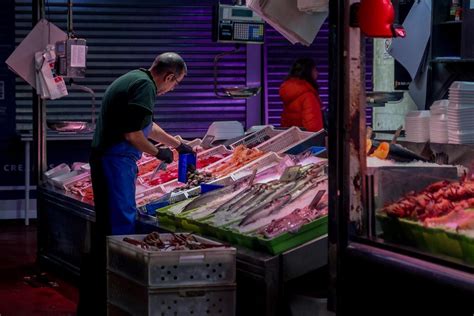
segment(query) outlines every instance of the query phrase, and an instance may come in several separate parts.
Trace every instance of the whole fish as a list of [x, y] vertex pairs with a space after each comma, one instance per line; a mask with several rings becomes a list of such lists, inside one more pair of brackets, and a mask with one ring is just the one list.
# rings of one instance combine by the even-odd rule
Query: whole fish
[[281, 183], [280, 186], [270, 192], [260, 199], [253, 200], [245, 207], [237, 211], [237, 216], [245, 216], [250, 213], [251, 213], [256, 209], [269, 203], [276, 199], [280, 198], [292, 190], [297, 184], [293, 182], [289, 182], [287, 183]]
[[235, 208], [237, 208], [244, 204], [249, 200], [258, 196], [258, 194], [262, 193], [265, 188], [266, 188], [266, 184], [256, 184], [246, 190], [239, 196], [237, 198], [227, 202], [227, 203], [221, 205], [216, 211], [217, 212], [230, 212]]
[[242, 219], [242, 221], [240, 221], [239, 226], [244, 226], [255, 222], [258, 220], [271, 214], [274, 210], [279, 208], [286, 204], [286, 203], [290, 201], [291, 197], [291, 195], [287, 194], [253, 211]]
[[242, 185], [233, 188], [234, 190], [226, 194], [218, 196], [214, 196], [214, 199], [210, 201], [206, 204], [200, 206], [194, 209], [189, 211], [191, 213], [187, 217], [194, 219], [202, 219], [207, 217], [215, 212], [218, 207], [227, 201], [238, 195], [246, 189], [246, 185]]
[[251, 233], [260, 230], [274, 220], [281, 218], [291, 213], [297, 208], [303, 208], [309, 205], [314, 197], [315, 193], [316, 193], [320, 190], [327, 190], [327, 180], [322, 180], [304, 188], [298, 192], [294, 192], [291, 196], [290, 201], [285, 204], [279, 208], [274, 208], [271, 213], [266, 213], [266, 216], [261, 216], [253, 215], [257, 217], [255, 221], [240, 225], [237, 229], [242, 233]]
[[[200, 196], [195, 199], [184, 208], [183, 212], [189, 211], [197, 208], [202, 206], [206, 206], [210, 203], [214, 201], [218, 198], [225, 196], [228, 196], [237, 190], [246, 189], [248, 188], [248, 180], [243, 180], [245, 181], [240, 181], [232, 185], [219, 189], [209, 192]], [[232, 195], [231, 198], [234, 196], [236, 195]]]

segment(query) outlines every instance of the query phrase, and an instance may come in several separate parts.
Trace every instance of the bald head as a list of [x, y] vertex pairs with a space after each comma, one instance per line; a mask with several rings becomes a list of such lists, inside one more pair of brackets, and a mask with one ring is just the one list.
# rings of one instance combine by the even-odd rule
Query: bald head
[[175, 53], [171, 52], [166, 52], [156, 57], [152, 65], [149, 70], [155, 75], [164, 75], [168, 73], [172, 73], [177, 76], [182, 75], [187, 75], [187, 68], [186, 64], [181, 56]]

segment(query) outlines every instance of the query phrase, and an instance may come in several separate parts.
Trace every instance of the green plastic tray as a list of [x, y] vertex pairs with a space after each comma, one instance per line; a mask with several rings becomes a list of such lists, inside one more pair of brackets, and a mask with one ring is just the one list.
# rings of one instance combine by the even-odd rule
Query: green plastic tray
[[404, 219], [391, 218], [383, 214], [377, 214], [376, 217], [380, 223], [384, 233], [384, 238], [389, 241], [415, 247], [433, 254], [444, 255], [459, 259], [467, 263], [474, 264], [474, 239], [458, 233], [440, 228], [435, 228], [427, 227], [417, 222]]
[[324, 216], [320, 218], [301, 227], [296, 233], [292, 233], [288, 232], [278, 236], [272, 239], [260, 238], [259, 239], [260, 244], [265, 248], [272, 254], [278, 254], [286, 251], [309, 241], [327, 234], [328, 230], [328, 216]]
[[207, 235], [232, 244], [242, 246], [250, 249], [268, 252], [272, 254], [279, 254], [325, 234], [327, 234], [328, 228], [327, 224], [328, 220], [327, 215], [303, 226], [296, 232], [292, 233], [288, 232], [271, 239], [245, 235], [233, 230], [212, 226], [206, 223], [190, 219], [183, 216], [177, 215], [167, 212], [170, 206], [166, 206], [157, 210], [158, 221], [162, 227], [175, 231], [179, 228], [183, 229], [187, 231], [203, 235]]

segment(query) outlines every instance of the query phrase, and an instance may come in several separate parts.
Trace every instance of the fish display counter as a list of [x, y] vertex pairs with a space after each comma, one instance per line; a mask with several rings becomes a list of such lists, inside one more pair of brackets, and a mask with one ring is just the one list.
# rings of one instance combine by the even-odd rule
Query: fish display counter
[[[239, 300], [253, 302], [256, 295], [264, 296], [258, 304], [242, 304], [242, 308], [253, 308], [242, 313], [257, 313], [261, 315], [274, 315], [279, 308], [275, 301], [283, 301], [281, 296], [285, 283], [327, 264], [327, 191], [326, 160], [314, 156], [309, 148], [324, 145], [324, 134], [303, 132], [296, 128], [251, 138], [247, 135], [230, 146], [221, 145], [197, 152], [196, 171], [188, 175], [188, 183], [182, 183], [177, 180], [177, 163], [168, 165], [166, 169], [155, 172], [159, 161], [144, 154], [137, 164], [139, 170], [136, 200], [140, 210], [136, 227], [139, 233], [181, 231], [191, 231], [233, 245], [238, 249], [237, 260], [237, 293]], [[39, 257], [42, 262], [53, 265], [78, 276], [82, 252], [89, 247], [91, 226], [95, 220], [92, 189], [89, 167], [85, 164], [71, 171], [63, 167], [49, 171], [46, 183], [38, 188], [39, 226]], [[202, 184], [219, 189], [205, 193], [201, 192]], [[292, 156], [285, 153], [290, 150], [298, 154]], [[168, 204], [166, 208], [154, 206]]]

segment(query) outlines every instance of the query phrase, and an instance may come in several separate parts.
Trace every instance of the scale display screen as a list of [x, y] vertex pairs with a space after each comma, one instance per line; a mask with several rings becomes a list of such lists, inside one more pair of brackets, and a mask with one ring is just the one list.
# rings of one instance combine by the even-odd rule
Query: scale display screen
[[235, 17], [251, 17], [253, 16], [253, 12], [251, 10], [247, 9], [233, 9], [232, 12], [232, 16]]

